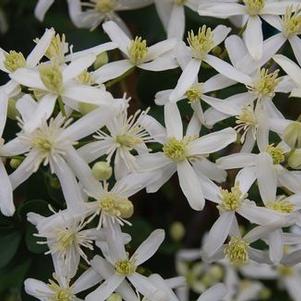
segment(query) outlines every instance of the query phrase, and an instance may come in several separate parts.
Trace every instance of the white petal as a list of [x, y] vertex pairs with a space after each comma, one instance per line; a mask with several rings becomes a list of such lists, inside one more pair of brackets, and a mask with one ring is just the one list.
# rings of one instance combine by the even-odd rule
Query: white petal
[[46, 13], [51, 6], [54, 2], [54, 0], [39, 0], [35, 8], [35, 14], [36, 18], [42, 22], [44, 18]]
[[28, 87], [40, 90], [47, 90], [41, 80], [39, 74], [36, 70], [34, 70], [23, 68], [19, 68], [14, 72], [10, 74], [10, 77], [17, 82], [22, 85]]
[[231, 16], [235, 16], [245, 14], [245, 7], [242, 5], [234, 3], [221, 3], [217, 1], [211, 1], [213, 2], [209, 4], [205, 4], [201, 3], [198, 9], [198, 11], [199, 15], [204, 16], [209, 16], [217, 18], [227, 18]]
[[139, 68], [146, 70], [153, 71], [163, 71], [177, 68], [178, 66], [176, 59], [173, 56], [169, 55], [164, 55], [153, 60], [152, 62], [146, 63], [139, 65]]
[[88, 163], [89, 163], [99, 158], [108, 152], [108, 151], [112, 144], [112, 141], [108, 139], [108, 140], [101, 141], [97, 141], [89, 143], [78, 149], [77, 150], [80, 156]]
[[7, 93], [0, 92], [0, 136], [1, 138], [4, 130], [4, 128], [6, 123], [7, 117], [8, 100], [8, 95], [5, 94]]
[[102, 278], [99, 273], [95, 272], [92, 268], [90, 268], [84, 272], [74, 283], [72, 286], [73, 291], [76, 295], [78, 293], [86, 290], [100, 282]]
[[279, 264], [283, 256], [284, 252], [283, 248], [284, 248], [283, 242], [282, 239], [282, 231], [280, 230], [275, 230], [277, 231], [273, 231], [269, 236], [269, 250], [270, 258], [274, 264]]
[[239, 185], [241, 192], [246, 193], [247, 193], [255, 181], [256, 179], [256, 169], [253, 165], [252, 167], [244, 167], [244, 168], [240, 170], [235, 179], [235, 184], [238, 185]]
[[168, 38], [176, 38], [182, 41], [184, 33], [185, 29], [185, 15], [184, 6], [174, 4], [171, 11], [169, 20], [168, 25], [167, 34]]
[[231, 28], [223, 25], [218, 25], [213, 31], [213, 35], [214, 45], [217, 46], [224, 41], [227, 36], [231, 30]]
[[154, 255], [164, 240], [165, 236], [165, 231], [161, 229], [156, 229], [158, 230], [153, 231], [147, 238], [138, 248], [132, 256], [131, 259], [133, 259], [136, 265], [138, 266], [142, 264]]
[[222, 299], [227, 293], [227, 290], [224, 284], [220, 283], [218, 283], [209, 289], [204, 292], [197, 300], [198, 301], [218, 301]]
[[26, 293], [32, 296], [40, 297], [41, 294], [48, 294], [52, 292], [46, 283], [43, 282], [35, 279], [29, 278], [25, 280], [24, 285]]
[[177, 104], [169, 103], [164, 106], [165, 127], [166, 125], [167, 136], [170, 138], [174, 137], [175, 138], [179, 140], [183, 139], [183, 128], [182, 121], [179, 110], [177, 106]]
[[163, 41], [162, 41], [155, 44], [149, 47], [148, 52], [148, 53], [145, 60], [148, 61], [153, 60], [165, 54], [167, 55], [170, 51], [174, 50], [174, 49], [176, 45], [176, 40], [174, 39], [168, 39]]
[[178, 179], [179, 177], [180, 186], [190, 205], [192, 209], [197, 210], [201, 210], [204, 208], [205, 202], [203, 195], [202, 190], [200, 186], [199, 181], [195, 172], [188, 161], [184, 159], [184, 161], [178, 163], [177, 165]]
[[229, 155], [221, 158], [216, 161], [216, 162], [221, 168], [226, 169], [233, 169], [245, 167], [250, 166], [254, 166], [255, 164], [256, 156], [255, 154], [241, 153], [237, 153], [235, 154]]
[[301, 39], [297, 36], [293, 36], [291, 37], [290, 37], [289, 41], [293, 50], [295, 56], [299, 65], [301, 65]]
[[226, 128], [226, 129], [215, 132], [202, 137], [197, 139], [190, 143], [189, 148], [189, 154], [192, 155], [196, 155], [207, 154], [215, 152], [220, 150], [224, 148], [235, 141], [236, 141], [237, 135], [236, 131], [231, 128]]
[[2, 160], [0, 160], [0, 172], [1, 182], [2, 184], [0, 190], [0, 210], [4, 216], [11, 216], [13, 215], [15, 211], [15, 207], [13, 202], [13, 198], [12, 187], [11, 183]]
[[53, 37], [54, 37], [55, 33], [54, 29], [46, 29], [45, 33], [44, 34], [39, 40], [37, 44], [28, 56], [26, 60], [27, 66], [30, 67], [34, 67], [39, 63], [41, 59], [45, 54], [51, 42]]

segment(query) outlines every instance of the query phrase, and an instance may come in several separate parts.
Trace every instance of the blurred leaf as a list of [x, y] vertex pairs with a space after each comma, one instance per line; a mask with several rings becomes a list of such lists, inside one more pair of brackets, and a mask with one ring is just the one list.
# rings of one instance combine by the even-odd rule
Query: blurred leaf
[[21, 239], [21, 233], [15, 230], [10, 230], [8, 233], [6, 229], [1, 229], [0, 234], [0, 247], [1, 245], [0, 254], [0, 268], [2, 268], [8, 264], [12, 259], [15, 255], [18, 249]]
[[26, 245], [29, 251], [36, 254], [40, 254], [45, 253], [48, 249], [47, 245], [45, 244], [39, 244], [36, 242], [42, 241], [41, 238], [37, 237], [32, 234], [37, 233], [37, 231], [34, 225], [28, 223], [26, 229], [25, 239]]
[[48, 207], [48, 203], [44, 200], [40, 200], [39, 199], [35, 200], [30, 200], [26, 201], [19, 206], [17, 212], [20, 218], [23, 219], [27, 219], [26, 215], [30, 212], [38, 213], [45, 216], [49, 216], [51, 213]]

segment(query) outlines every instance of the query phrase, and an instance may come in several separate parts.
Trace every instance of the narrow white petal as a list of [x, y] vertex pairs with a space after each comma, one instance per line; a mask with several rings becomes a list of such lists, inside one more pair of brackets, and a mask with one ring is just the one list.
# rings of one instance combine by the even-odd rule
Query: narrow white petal
[[0, 190], [0, 210], [4, 216], [11, 216], [13, 215], [15, 211], [15, 207], [13, 202], [13, 198], [12, 187], [11, 183], [2, 160], [0, 160], [0, 172], [1, 182], [2, 184]]
[[179, 110], [177, 106], [177, 104], [169, 103], [164, 106], [165, 127], [166, 125], [167, 136], [170, 138], [174, 137], [175, 138], [179, 140], [183, 139], [183, 128], [182, 121]]
[[54, 0], [39, 0], [35, 8], [35, 12], [34, 12], [37, 19], [42, 22], [44, 18], [46, 13], [51, 6], [54, 2]]
[[204, 292], [197, 300], [198, 301], [218, 301], [222, 299], [227, 293], [227, 290], [224, 284], [220, 283], [218, 283], [209, 289]]

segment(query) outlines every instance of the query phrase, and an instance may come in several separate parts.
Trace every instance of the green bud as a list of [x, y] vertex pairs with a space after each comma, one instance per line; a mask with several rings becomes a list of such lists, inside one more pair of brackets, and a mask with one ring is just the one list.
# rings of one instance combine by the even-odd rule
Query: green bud
[[105, 300], [108, 301], [122, 301], [122, 297], [118, 294], [117, 293], [113, 293], [110, 297]]
[[108, 180], [112, 175], [112, 167], [107, 162], [103, 161], [99, 161], [94, 164], [92, 168], [92, 172], [95, 178], [99, 180]]
[[170, 227], [169, 231], [171, 238], [175, 241], [179, 241], [184, 237], [185, 233], [185, 228], [181, 222], [174, 222]]
[[292, 148], [301, 148], [301, 122], [295, 121], [288, 125], [284, 132], [284, 141]]
[[221, 280], [224, 274], [222, 267], [218, 265], [214, 265], [210, 268], [209, 273], [213, 278], [216, 282], [217, 281]]
[[96, 60], [93, 65], [95, 70], [98, 69], [104, 65], [108, 63], [109, 60], [107, 52], [104, 52], [98, 55], [97, 56]]
[[9, 163], [9, 165], [12, 167], [10, 168], [17, 169], [23, 161], [25, 159], [19, 158], [12, 158]]
[[290, 154], [288, 158], [287, 162], [289, 166], [290, 167], [294, 169], [301, 169], [301, 149], [297, 149], [290, 153]]
[[7, 114], [9, 119], [16, 120], [17, 118], [18, 115], [19, 117], [19, 113], [17, 109], [16, 108], [16, 101], [17, 103], [16, 99], [12, 98], [10, 98], [8, 102]]
[[263, 288], [259, 293], [260, 300], [261, 299], [266, 300], [270, 299], [271, 295], [272, 295], [271, 290], [267, 288]]

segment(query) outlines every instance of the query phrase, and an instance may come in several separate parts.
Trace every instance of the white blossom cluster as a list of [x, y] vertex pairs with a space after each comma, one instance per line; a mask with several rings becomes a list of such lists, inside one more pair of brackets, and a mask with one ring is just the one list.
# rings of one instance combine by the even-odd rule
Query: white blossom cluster
[[[1, 140], [0, 174], [2, 182], [0, 189], [0, 208], [3, 215], [12, 216], [15, 211], [13, 191], [34, 173], [46, 166], [58, 178], [67, 207], [46, 217], [32, 212], [27, 217], [29, 222], [35, 225], [42, 244], [46, 244], [54, 266], [53, 278], [47, 283], [34, 279], [27, 279], [24, 286], [27, 293], [42, 301], [71, 301], [82, 300], [93, 301], [110, 300], [184, 301], [189, 300], [188, 286], [201, 295], [197, 301], [227, 301], [260, 300], [264, 287], [260, 279], [278, 279], [295, 301], [301, 300], [301, 230], [301, 111], [297, 120], [287, 120], [274, 103], [274, 97], [279, 94], [289, 102], [288, 97], [301, 98], [301, 7], [297, 1], [257, 0], [131, 0], [92, 0], [88, 2], [68, 0], [69, 12], [76, 26], [94, 29], [100, 24], [111, 41], [76, 53], [63, 35], [57, 34], [54, 29], [47, 29], [28, 56], [13, 50], [0, 50], [0, 69], [8, 75], [10, 80], [0, 88], [0, 130], [2, 135], [8, 116], [13, 115], [20, 129], [15, 138], [9, 141]], [[122, 229], [125, 224], [129, 225], [135, 208], [130, 198], [144, 188], [148, 194], [157, 191], [176, 173], [184, 196], [192, 209], [202, 211], [208, 202], [216, 205], [219, 215], [198, 250], [182, 250], [177, 256], [177, 268], [180, 276], [167, 280], [155, 273], [147, 277], [140, 272], [140, 266], [155, 254], [165, 238], [164, 230], [156, 229], [131, 256], [126, 248], [132, 237]], [[167, 90], [157, 92], [154, 103], [164, 109], [164, 126], [145, 110], [129, 115], [130, 99], [125, 93], [123, 98], [114, 98], [108, 87], [120, 82], [136, 69], [159, 72], [178, 68], [179, 76], [176, 85]], [[141, 37], [131, 37], [128, 29], [116, 12], [150, 5], [153, 1], [167, 34], [167, 39], [151, 46]], [[222, 25], [213, 28], [203, 25], [196, 32], [188, 31], [185, 40], [185, 6], [205, 17], [230, 19], [233, 28]], [[41, 21], [54, 0], [39, 0], [35, 12]], [[193, 113], [186, 123], [177, 103], [188, 101]], [[262, 28], [263, 21], [271, 25], [278, 33], [265, 40]], [[234, 94], [224, 99], [216, 98], [217, 93], [231, 86], [239, 87]], [[283, 44], [291, 44], [293, 58], [280, 54]], [[211, 68], [216, 74], [204, 82], [199, 82], [199, 76]], [[106, 61], [106, 53], [118, 49], [120, 59]], [[225, 188], [228, 170], [232, 170], [233, 186]], [[248, 233], [239, 226], [240, 216], [249, 223]], [[260, 199], [248, 198], [249, 192], [253, 188], [259, 191]], [[7, 175], [5, 159], [13, 165], [14, 171]], [[79, 276], [80, 267], [83, 262], [88, 268]], [[203, 260], [192, 267], [186, 262]], [[90, 258], [91, 250], [100, 255]], [[224, 127], [224, 121], [233, 126]], [[208, 276], [205, 282], [201, 274]]]

